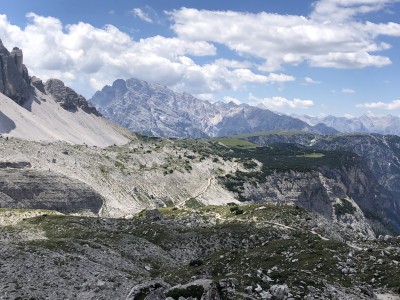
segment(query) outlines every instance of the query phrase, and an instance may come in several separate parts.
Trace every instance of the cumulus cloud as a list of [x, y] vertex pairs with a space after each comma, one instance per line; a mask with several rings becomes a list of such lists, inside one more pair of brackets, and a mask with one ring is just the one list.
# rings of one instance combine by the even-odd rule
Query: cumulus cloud
[[355, 93], [355, 90], [354, 90], [350, 88], [344, 88], [340, 91], [343, 93], [351, 94]]
[[[5, 15], [0, 15], [0, 35], [8, 48], [15, 46], [23, 47], [25, 60], [32, 74], [43, 78], [58, 77], [87, 96], [105, 84], [110, 84], [114, 79], [134, 77], [166, 85], [178, 91], [185, 91], [197, 94], [215, 94], [222, 91], [243, 89], [247, 83], [262, 85], [276, 83], [281, 84], [297, 80], [294, 76], [282, 73], [283, 67], [304, 64], [315, 67], [344, 68], [382, 67], [391, 63], [390, 58], [377, 52], [389, 49], [391, 45], [382, 41], [382, 36], [400, 37], [400, 24], [393, 22], [384, 23], [362, 22], [356, 16], [385, 8], [397, 0], [320, 0], [314, 3], [313, 12], [308, 16], [282, 15], [264, 12], [256, 13], [225, 11], [214, 11], [185, 8], [168, 12], [176, 36], [170, 37], [156, 36], [135, 40], [111, 24], [100, 29], [83, 22], [64, 26], [57, 18], [39, 16], [32, 13], [27, 15], [28, 21], [24, 29], [10, 23]], [[133, 8], [132, 14], [148, 23], [158, 23], [160, 19], [156, 12], [149, 6]], [[235, 59], [224, 59], [219, 56], [219, 44], [239, 54]], [[310, 84], [319, 83], [307, 76], [303, 82]], [[206, 56], [199, 61], [198, 56]]]
[[342, 116], [348, 119], [353, 119], [356, 117], [354, 115], [350, 114], [345, 114]]
[[227, 103], [232, 102], [236, 104], [236, 105], [240, 105], [241, 103], [242, 102], [238, 99], [233, 97], [228, 96], [224, 96], [223, 98], [223, 102]]
[[399, 1], [397, 0], [320, 0], [313, 5], [315, 5], [313, 13], [311, 14], [311, 18], [313, 19], [325, 21], [328, 20], [338, 22], [342, 22], [350, 20], [355, 16], [369, 13], [378, 11], [383, 9], [388, 5]]
[[259, 70], [274, 71], [281, 69], [284, 64], [297, 65], [305, 62], [312, 66], [335, 68], [361, 68], [369, 66], [381, 67], [391, 63], [390, 58], [374, 53], [390, 48], [389, 44], [380, 41], [377, 37], [382, 35], [400, 37], [400, 25], [393, 22], [377, 24], [370, 22], [362, 22], [355, 19], [356, 15], [378, 10], [396, 1], [392, 0], [319, 0], [315, 5], [313, 13], [309, 17], [290, 15], [281, 15], [264, 12], [258, 13], [253, 13], [229, 11], [214, 11], [183, 8], [169, 12], [174, 23], [171, 27], [180, 39], [195, 41], [204, 41], [220, 43], [241, 55], [249, 55], [264, 60], [263, 64], [259, 66]]
[[381, 101], [377, 102], [369, 102], [355, 105], [357, 106], [355, 107], [362, 108], [366, 108], [373, 109], [375, 108], [389, 110], [393, 110], [400, 109], [400, 100], [393, 100], [392, 102], [386, 103]]
[[258, 98], [250, 94], [249, 97], [249, 102], [253, 105], [262, 105], [266, 107], [271, 109], [288, 108], [296, 109], [299, 108], [308, 108], [314, 106], [314, 102], [311, 100], [305, 100], [297, 99], [289, 100], [283, 97], [262, 98]]
[[151, 17], [148, 12], [146, 12], [141, 8], [134, 8], [131, 13], [140, 19], [148, 23], [154, 23], [154, 21]]
[[83, 22], [64, 26], [57, 18], [39, 16], [32, 13], [27, 15], [28, 23], [24, 29], [10, 23], [5, 15], [0, 15], [0, 34], [5, 45], [10, 48], [16, 45], [23, 48], [25, 61], [31, 73], [45, 80], [52, 77], [60, 78], [86, 96], [91, 96], [94, 91], [118, 78], [127, 78], [134, 77], [166, 85], [180, 91], [185, 91], [197, 94], [210, 94], [228, 89], [238, 90], [246, 83], [260, 84], [291, 81], [293, 77], [283, 74], [258, 74], [252, 71], [248, 62], [242, 62], [231, 60], [218, 60], [202, 65], [196, 63], [191, 57], [208, 56], [212, 57], [216, 55], [217, 50], [214, 45], [206, 41], [195, 41], [185, 40], [174, 37], [153, 36], [145, 39], [133, 40], [130, 36], [110, 24], [100, 29]]
[[305, 77], [304, 80], [306, 83], [311, 84], [319, 84], [322, 82], [318, 81], [317, 81], [309, 77]]
[[225, 67], [234, 69], [247, 68], [251, 68], [253, 65], [254, 64], [248, 61], [243, 61], [233, 60], [221, 58], [215, 61], [215, 64]]

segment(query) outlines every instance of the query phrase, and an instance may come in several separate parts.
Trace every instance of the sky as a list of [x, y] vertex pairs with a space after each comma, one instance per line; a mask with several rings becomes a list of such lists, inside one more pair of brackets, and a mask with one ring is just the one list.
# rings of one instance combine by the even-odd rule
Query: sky
[[177, 92], [188, 92], [203, 100], [243, 103], [262, 106], [274, 111], [289, 114], [320, 116], [334, 115], [351, 117], [366, 114], [381, 115], [385, 114], [400, 115], [400, 0], [320, 0], [316, 1], [296, 0], [248, 0], [244, 1], [210, 0], [130, 0], [99, 1], [95, 0], [18, 0], [8, 1], [0, 0], [0, 38], [9, 50], [16, 46], [22, 48], [26, 64], [31, 74], [43, 79], [58, 78], [89, 99], [96, 91], [118, 79], [136, 78], [165, 85]]

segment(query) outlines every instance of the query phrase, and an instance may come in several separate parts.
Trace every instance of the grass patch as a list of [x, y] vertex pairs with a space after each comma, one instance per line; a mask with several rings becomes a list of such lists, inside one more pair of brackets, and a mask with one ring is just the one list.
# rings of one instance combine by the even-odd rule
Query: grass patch
[[340, 199], [340, 203], [338, 203], [334, 204], [334, 206], [336, 214], [338, 217], [346, 214], [353, 214], [356, 212], [356, 208], [353, 206], [351, 202], [345, 199]]
[[216, 141], [228, 147], [235, 147], [249, 149], [258, 147], [258, 145], [243, 139], [232, 137], [226, 137], [222, 138], [217, 138], [212, 140], [215, 141]]
[[177, 300], [181, 297], [187, 298], [192, 297], [192, 298], [200, 300], [204, 292], [204, 288], [202, 286], [196, 285], [192, 285], [185, 288], [177, 288], [169, 290], [166, 295], [167, 297], [171, 297]]
[[205, 206], [204, 205], [204, 204], [199, 201], [198, 200], [194, 198], [192, 198], [188, 199], [185, 203], [185, 205], [187, 208], [198, 209]]
[[325, 154], [321, 153], [306, 153], [308, 154], [304, 153], [306, 154], [297, 154], [296, 157], [312, 158], [321, 158], [325, 156]]

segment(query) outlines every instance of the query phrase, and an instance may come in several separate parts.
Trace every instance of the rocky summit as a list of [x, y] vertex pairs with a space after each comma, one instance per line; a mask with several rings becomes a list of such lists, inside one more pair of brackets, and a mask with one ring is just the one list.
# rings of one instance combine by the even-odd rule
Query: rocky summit
[[22, 50], [15, 46], [11, 52], [6, 49], [0, 38], [0, 92], [5, 95], [9, 97], [15, 101], [19, 104], [22, 104], [27, 101], [30, 97], [30, 79], [27, 68], [23, 63], [23, 54]]
[[59, 79], [50, 79], [44, 84], [41, 79], [34, 76], [30, 77], [27, 69], [23, 62], [23, 51], [16, 47], [10, 52], [6, 49], [0, 41], [0, 134], [4, 136], [21, 138], [29, 140], [42, 141], [56, 141], [61, 140], [74, 143], [102, 146], [125, 143], [133, 134], [111, 123], [102, 117], [98, 111], [83, 97], [67, 86]]
[[75, 111], [79, 108], [88, 113], [92, 113], [98, 116], [100, 116], [96, 108], [92, 106], [90, 102], [89, 102], [82, 96], [78, 94], [73, 90], [65, 85], [61, 80], [55, 79], [49, 79], [44, 85], [45, 91], [52, 95], [57, 102], [65, 109], [71, 111]]
[[166, 137], [191, 138], [199, 138], [223, 136], [266, 130], [301, 130], [325, 134], [336, 133], [337, 131], [324, 125], [311, 126], [304, 122], [288, 116], [278, 114], [263, 108], [246, 105], [237, 105], [232, 102], [228, 103], [217, 102], [212, 103], [198, 99], [187, 93], [176, 93], [164, 86], [135, 79], [122, 80], [118, 79], [110, 86], [106, 86], [95, 94], [90, 100], [99, 110], [102, 114], [118, 124], [135, 132], [147, 135]]

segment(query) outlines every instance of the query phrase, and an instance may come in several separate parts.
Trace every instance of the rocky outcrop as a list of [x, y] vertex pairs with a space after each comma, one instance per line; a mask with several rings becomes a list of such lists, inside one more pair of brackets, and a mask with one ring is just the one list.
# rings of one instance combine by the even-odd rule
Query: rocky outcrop
[[0, 39], [0, 92], [12, 99], [16, 102], [21, 105], [30, 98], [30, 80], [26, 66], [23, 63], [23, 55], [22, 50], [15, 46], [11, 52], [6, 49]]
[[198, 99], [187, 93], [176, 93], [164, 86], [135, 79], [122, 80], [118, 79], [110, 86], [105, 86], [102, 90], [95, 93], [91, 100], [101, 113], [118, 124], [131, 130], [146, 135], [183, 138], [198, 138], [222, 136], [268, 130], [302, 130], [319, 133], [330, 134], [337, 131], [325, 126], [313, 127], [300, 120], [284, 115], [280, 115], [263, 108], [250, 106], [245, 104], [237, 105], [232, 102], [228, 103], [217, 102], [212, 103]]
[[45, 83], [44, 88], [48, 93], [52, 95], [57, 102], [65, 109], [74, 112], [79, 108], [86, 112], [91, 114], [100, 115], [96, 109], [96, 108], [91, 105], [83, 96], [78, 94], [72, 89], [66, 86], [61, 80], [57, 79], [50, 79]]
[[154, 280], [151, 280], [151, 281], [139, 284], [133, 287], [125, 300], [145, 299], [154, 300], [161, 300], [165, 299], [164, 292], [170, 288], [170, 285], [162, 280], [163, 279], [158, 279]]
[[94, 213], [98, 213], [103, 202], [102, 197], [91, 188], [84, 183], [50, 171], [43, 171], [24, 169], [0, 169], [0, 208], [7, 208], [30, 209], [46, 209], [53, 210], [64, 213], [69, 213], [81, 211], [90, 211]]
[[34, 76], [31, 77], [31, 82], [32, 86], [36, 87], [40, 92], [45, 93], [46, 93], [44, 85], [42, 80], [41, 79]]
[[24, 161], [21, 161], [17, 162], [0, 162], [0, 169], [11, 168], [16, 169], [20, 169], [31, 168], [31, 163], [29, 162]]
[[[353, 188], [349, 190], [355, 200], [360, 202], [360, 207], [367, 209], [366, 213], [375, 220], [384, 219], [389, 223], [392, 228], [399, 232], [400, 226], [398, 215], [400, 215], [400, 201], [398, 200], [400, 196], [400, 137], [391, 135], [384, 136], [377, 134], [342, 134], [330, 136], [325, 136], [307, 133], [289, 134], [281, 134], [255, 134], [246, 138], [247, 140], [260, 145], [271, 145], [277, 143], [294, 143], [299, 144], [306, 148], [318, 150], [339, 151], [346, 151], [350, 153], [354, 153], [361, 158], [360, 164], [363, 164], [362, 169], [365, 176], [361, 178], [354, 177], [352, 183]], [[339, 177], [331, 177], [339, 182], [344, 177]], [[348, 179], [345, 181], [350, 183], [351, 173], [347, 173]], [[365, 193], [369, 188], [369, 193]], [[374, 189], [370, 189], [373, 185]]]

